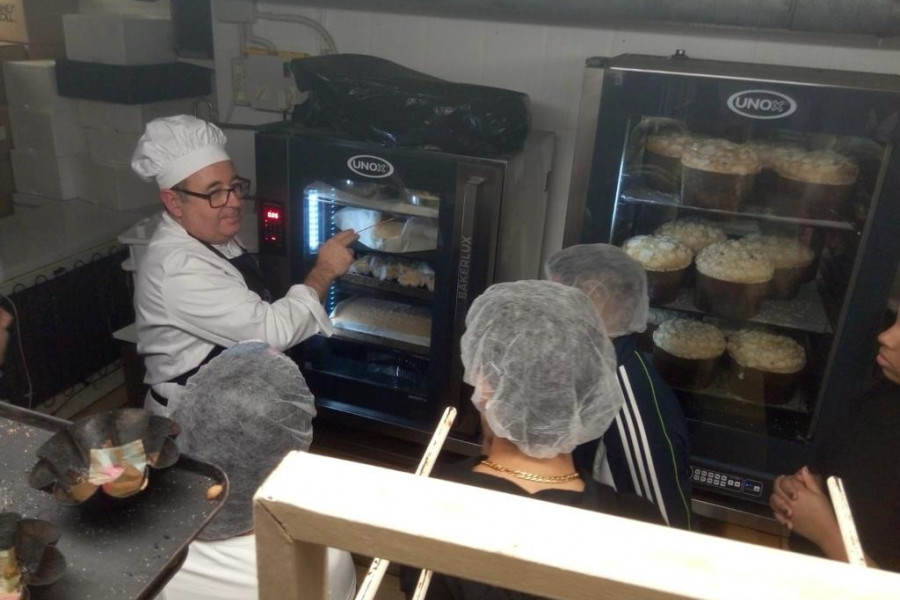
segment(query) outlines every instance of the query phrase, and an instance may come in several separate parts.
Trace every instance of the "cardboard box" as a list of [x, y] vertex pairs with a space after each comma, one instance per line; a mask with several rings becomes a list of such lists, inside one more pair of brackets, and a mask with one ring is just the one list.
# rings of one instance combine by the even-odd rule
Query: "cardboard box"
[[66, 53], [67, 57], [72, 60], [115, 65], [141, 65], [172, 62], [177, 60], [174, 48], [172, 23], [170, 19], [108, 14], [68, 14], [63, 17]]
[[66, 200], [83, 196], [86, 165], [84, 157], [77, 155], [61, 157], [42, 155], [32, 151], [15, 149], [10, 152], [16, 189], [21, 192]]
[[87, 128], [83, 130], [87, 141], [88, 153], [92, 161], [107, 163], [130, 165], [131, 159], [141, 134], [137, 132], [124, 132], [111, 129], [99, 129]]
[[[0, 42], [0, 62], [25, 60], [29, 57], [25, 46], [20, 44], [6, 43]], [[7, 105], [6, 88], [4, 79], [0, 72], [0, 104]]]
[[29, 60], [27, 61], [9, 61], [2, 64], [6, 87], [8, 103], [12, 107], [59, 112], [77, 112], [76, 101], [72, 99], [59, 96], [56, 85], [55, 60]]
[[10, 112], [8, 106], [0, 106], [0, 159], [8, 161], [8, 155], [12, 147], [12, 141], [13, 141], [11, 129]]
[[44, 111], [24, 108], [8, 107], [10, 118], [15, 125], [13, 136], [14, 148], [33, 151], [41, 155], [64, 156], [75, 154], [86, 154], [87, 148], [84, 132], [78, 121], [76, 112], [62, 112]]
[[87, 166], [87, 173], [85, 193], [82, 197], [87, 201], [95, 203], [114, 210], [131, 210], [154, 205], [159, 203], [159, 190], [155, 182], [146, 182], [140, 179], [131, 169], [130, 165], [115, 164], [90, 161]]
[[184, 99], [172, 101], [144, 104], [128, 105], [87, 100], [77, 100], [77, 109], [81, 126], [87, 128], [101, 129], [105, 128], [126, 132], [143, 133], [146, 123], [156, 118], [181, 114], [193, 114], [193, 105], [196, 99]]
[[1, 0], [0, 5], [0, 39], [13, 42], [51, 44], [64, 42], [64, 36], [62, 22], [62, 14], [79, 12], [79, 0]]

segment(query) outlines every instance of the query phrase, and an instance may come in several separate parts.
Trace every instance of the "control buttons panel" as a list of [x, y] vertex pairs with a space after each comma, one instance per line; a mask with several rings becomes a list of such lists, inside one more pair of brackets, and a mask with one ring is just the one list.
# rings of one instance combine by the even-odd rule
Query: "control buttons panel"
[[716, 471], [711, 469], [698, 467], [692, 467], [692, 483], [709, 486], [717, 489], [734, 493], [758, 498], [762, 495], [763, 487], [762, 482], [751, 479]]

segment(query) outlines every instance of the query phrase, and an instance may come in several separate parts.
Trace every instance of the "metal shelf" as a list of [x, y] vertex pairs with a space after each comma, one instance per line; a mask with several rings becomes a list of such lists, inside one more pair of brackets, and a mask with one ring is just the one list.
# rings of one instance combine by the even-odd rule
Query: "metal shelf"
[[338, 279], [339, 287], [351, 293], [362, 293], [371, 292], [378, 295], [396, 298], [421, 300], [429, 302], [433, 301], [434, 294], [425, 287], [407, 287], [393, 281], [385, 281], [366, 276], [353, 274], [345, 274]]
[[426, 357], [430, 356], [430, 346], [418, 344], [389, 337], [381, 336], [338, 327], [335, 326], [332, 338], [340, 340], [362, 343], [376, 347], [386, 347]]
[[776, 223], [808, 226], [857, 232], [856, 226], [851, 221], [837, 220], [811, 219], [790, 217], [773, 214], [770, 209], [764, 207], [749, 205], [739, 212], [690, 206], [682, 204], [680, 195], [661, 192], [644, 188], [632, 188], [622, 194], [620, 200], [626, 203], [659, 206], [694, 212], [700, 214], [716, 216], [741, 217], [750, 217]]
[[727, 366], [718, 373], [710, 386], [702, 389], [694, 389], [672, 386], [672, 389], [698, 396], [703, 396], [732, 403], [730, 407], [718, 406], [724, 412], [734, 412], [744, 415], [748, 412], [762, 414], [768, 411], [786, 411], [804, 414], [808, 414], [809, 398], [801, 382], [790, 401], [784, 404], [764, 404], [747, 400], [732, 391], [728, 381]]
[[[777, 326], [784, 328], [823, 334], [834, 333], [815, 282], [807, 282], [801, 286], [795, 298], [791, 300], [764, 300], [757, 315], [747, 322]], [[652, 307], [658, 309], [669, 309], [705, 315], [709, 314], [694, 305], [694, 289], [681, 289], [677, 298], [673, 303]]]

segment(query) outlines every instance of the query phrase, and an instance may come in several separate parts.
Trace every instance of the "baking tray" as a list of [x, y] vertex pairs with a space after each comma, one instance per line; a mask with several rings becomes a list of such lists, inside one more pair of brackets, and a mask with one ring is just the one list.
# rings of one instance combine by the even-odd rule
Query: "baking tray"
[[183, 562], [188, 545], [221, 507], [227, 495], [223, 493], [214, 502], [206, 499], [206, 489], [216, 483], [228, 484], [225, 474], [214, 466], [183, 455], [173, 467], [159, 471], [152, 470], [148, 489], [111, 509], [95, 510], [60, 505], [47, 493], [31, 488], [28, 484], [28, 474], [37, 460], [37, 449], [55, 432], [65, 427], [69, 422], [0, 402], [0, 512], [13, 511], [25, 517], [43, 519], [56, 525], [62, 535], [57, 545], [67, 561], [67, 569], [62, 578], [51, 586], [30, 588], [31, 600], [67, 600], [150, 599], [155, 597]]

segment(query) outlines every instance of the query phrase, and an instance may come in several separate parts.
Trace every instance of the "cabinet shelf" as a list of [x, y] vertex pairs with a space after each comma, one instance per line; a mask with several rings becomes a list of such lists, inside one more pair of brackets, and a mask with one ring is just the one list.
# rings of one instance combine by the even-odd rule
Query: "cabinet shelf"
[[857, 229], [853, 222], [841, 220], [811, 219], [784, 216], [773, 214], [770, 209], [759, 206], [749, 205], [739, 212], [690, 206], [682, 204], [680, 195], [661, 192], [644, 188], [632, 188], [622, 194], [620, 200], [625, 203], [667, 207], [713, 216], [744, 217], [749, 217], [771, 222], [857, 232]]
[[[776, 326], [784, 328], [822, 334], [832, 333], [833, 331], [815, 282], [808, 282], [801, 286], [796, 296], [791, 300], [776, 300], [768, 299], [763, 301], [759, 311], [749, 322]], [[705, 315], [709, 314], [695, 306], [693, 289], [681, 289], [675, 301], [664, 305], [656, 305], [652, 308], [665, 310], [669, 309]]]

